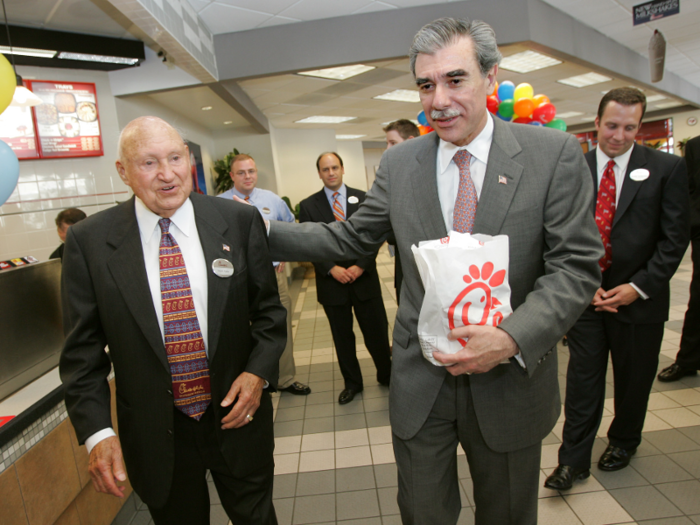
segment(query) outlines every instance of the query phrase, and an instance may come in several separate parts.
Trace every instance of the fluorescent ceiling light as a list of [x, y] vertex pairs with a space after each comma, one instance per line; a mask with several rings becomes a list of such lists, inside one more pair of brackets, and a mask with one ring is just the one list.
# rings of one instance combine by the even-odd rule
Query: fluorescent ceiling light
[[350, 135], [336, 135], [336, 139], [339, 140], [350, 140], [367, 136], [363, 134], [356, 135], [352, 135], [348, 134]]
[[223, 124], [225, 125], [232, 124], [233, 121], [229, 121], [231, 120], [227, 121], [224, 121]]
[[49, 50], [29, 48], [16, 47], [0, 46], [0, 53], [44, 58], [52, 58], [56, 55], [57, 51], [53, 50]]
[[557, 80], [557, 82], [573, 87], [579, 88], [613, 80], [611, 78], [592, 72], [585, 74]]
[[[382, 126], [383, 127], [384, 127], [396, 121], [401, 119], [396, 119], [394, 120], [388, 121], [381, 124]], [[417, 120], [413, 119], [407, 119], [414, 123], [417, 126], [421, 125], [420, 124]]]
[[302, 72], [297, 73], [300, 75], [310, 76], [335, 80], [344, 80], [366, 72], [376, 68], [374, 67], [360, 64], [346, 66], [329, 68]]
[[63, 59], [85, 61], [105, 63], [113, 63], [118, 64], [133, 65], [139, 62], [139, 59], [135, 58], [120, 57], [78, 53], [68, 52], [60, 52], [56, 58]]
[[374, 99], [383, 100], [395, 101], [400, 102], [406, 102], [415, 103], [420, 102], [420, 96], [418, 91], [413, 90], [397, 89], [397, 90], [377, 96], [373, 97]]
[[667, 99], [667, 97], [666, 96], [657, 94], [657, 95], [650, 96], [646, 98], [647, 103], [656, 102]]
[[200, 109], [204, 111], [208, 111], [214, 108], [211, 106], [205, 106]]
[[670, 101], [665, 103], [655, 104], [654, 106], [655, 108], [664, 109], [675, 107], [682, 105], [682, 103], [677, 101]]
[[580, 121], [581, 120], [583, 122], [591, 122], [595, 120], [597, 118], [594, 116], [587, 116], [585, 117], [581, 117]]
[[520, 73], [526, 73], [560, 64], [563, 62], [553, 58], [533, 51], [526, 51], [503, 58], [499, 65], [499, 68]]
[[312, 116], [296, 121], [296, 123], [319, 124], [330, 124], [341, 123], [356, 119], [357, 117], [330, 116], [329, 116]]
[[563, 113], [557, 113], [555, 118], [559, 118], [564, 119], [582, 115], [584, 114], [583, 112], [571, 111]]

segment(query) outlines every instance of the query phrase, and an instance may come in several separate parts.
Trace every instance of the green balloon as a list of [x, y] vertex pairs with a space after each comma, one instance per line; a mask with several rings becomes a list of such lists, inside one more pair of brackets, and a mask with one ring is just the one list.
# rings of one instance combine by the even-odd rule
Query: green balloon
[[512, 117], [514, 113], [514, 99], [507, 99], [502, 101], [501, 100], [498, 110], [499, 115], [504, 118], [508, 119]]
[[563, 131], [567, 131], [567, 126], [565, 122], [561, 119], [557, 119], [555, 118], [548, 123], [545, 126]]

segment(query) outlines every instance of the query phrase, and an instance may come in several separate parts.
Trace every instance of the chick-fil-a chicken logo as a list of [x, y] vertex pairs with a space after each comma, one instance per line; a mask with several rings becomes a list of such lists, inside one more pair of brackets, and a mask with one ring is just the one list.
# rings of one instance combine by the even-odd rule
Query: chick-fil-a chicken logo
[[[505, 270], [494, 271], [494, 264], [486, 261], [480, 269], [477, 265], [470, 265], [468, 274], [462, 278], [469, 285], [460, 292], [448, 310], [448, 321], [450, 330], [455, 329], [455, 315], [459, 320], [461, 312], [461, 325], [486, 325], [492, 310], [502, 304], [497, 298], [492, 295], [492, 289], [503, 284], [506, 274]], [[469, 308], [478, 301], [483, 304], [482, 317], [477, 323], [469, 320]], [[503, 319], [503, 313], [495, 312], [492, 318], [492, 326], [498, 326]], [[458, 339], [462, 346], [466, 345], [466, 340]]]

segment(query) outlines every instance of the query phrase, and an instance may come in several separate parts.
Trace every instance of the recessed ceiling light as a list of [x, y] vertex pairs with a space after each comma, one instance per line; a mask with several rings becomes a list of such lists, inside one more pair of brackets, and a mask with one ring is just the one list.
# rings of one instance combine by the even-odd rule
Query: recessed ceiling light
[[667, 99], [667, 97], [666, 96], [657, 94], [652, 96], [646, 97], [646, 99], [647, 103], [656, 102]]
[[229, 121], [231, 120], [227, 121], [224, 121], [223, 124], [225, 125], [232, 124], [233, 121]]
[[329, 116], [312, 116], [294, 122], [298, 123], [319, 124], [330, 124], [341, 123], [356, 119], [357, 117], [330, 116]]
[[[396, 119], [390, 121], [384, 122], [381, 124], [383, 128], [384, 127], [396, 121], [401, 119]], [[414, 123], [417, 126], [421, 125], [420, 124], [417, 120], [413, 119], [407, 119]]]
[[344, 80], [366, 72], [376, 68], [374, 67], [360, 64], [346, 66], [329, 68], [302, 72], [298, 72], [299, 75], [309, 76], [337, 80]]
[[211, 106], [205, 106], [200, 109], [204, 111], [208, 111], [214, 108]]
[[373, 97], [374, 99], [383, 100], [414, 103], [420, 102], [420, 95], [418, 91], [413, 90], [397, 89], [397, 90], [377, 96]]
[[499, 65], [499, 68], [520, 73], [526, 73], [560, 64], [563, 62], [553, 58], [533, 51], [526, 51], [506, 57], [504, 57]]
[[585, 74], [557, 80], [557, 82], [573, 87], [579, 88], [613, 80], [611, 78], [592, 72]]
[[57, 51], [53, 50], [49, 50], [29, 48], [16, 47], [0, 46], [0, 53], [44, 58], [52, 58], [56, 55]]
[[564, 119], [582, 115], [584, 114], [583, 112], [571, 111], [570, 112], [560, 113], [556, 113], [556, 118], [559, 118]]
[[350, 140], [367, 136], [363, 134], [357, 135], [353, 135], [347, 134], [349, 135], [336, 135], [336, 139], [339, 140]]
[[581, 117], [580, 121], [585, 122], [591, 122], [595, 120], [596, 118], [596, 116], [588, 116], [584, 117]]
[[120, 57], [78, 53], [66, 52], [60, 52], [56, 58], [63, 59], [85, 61], [104, 63], [113, 63], [118, 64], [133, 65], [139, 62], [139, 59], [135, 58]]
[[671, 101], [667, 102], [658, 104], [655, 104], [654, 107], [660, 109], [665, 109], [682, 105], [682, 103], [678, 101]]

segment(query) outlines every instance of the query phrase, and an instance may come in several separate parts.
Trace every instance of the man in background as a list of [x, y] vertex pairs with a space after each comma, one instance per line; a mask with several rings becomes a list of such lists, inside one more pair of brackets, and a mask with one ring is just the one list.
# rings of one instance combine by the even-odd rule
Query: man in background
[[[295, 218], [287, 205], [279, 196], [268, 190], [257, 188], [258, 171], [255, 161], [250, 155], [240, 154], [233, 157], [230, 168], [230, 175], [234, 185], [231, 189], [223, 193], [218, 197], [231, 199], [235, 196], [256, 207], [264, 219], [288, 222], [295, 222]], [[275, 269], [280, 299], [287, 312], [287, 342], [279, 364], [279, 381], [276, 389], [296, 395], [307, 395], [311, 393], [310, 387], [295, 380], [296, 370], [293, 352], [292, 314], [292, 304], [285, 269], [285, 262], [274, 261], [273, 265]]]
[[[370, 255], [356, 260], [314, 262], [318, 303], [322, 304], [330, 324], [340, 369], [344, 379], [344, 390], [339, 394], [338, 404], [350, 403], [357, 394], [363, 390], [363, 379], [356, 353], [356, 344], [353, 329], [353, 309], [363, 335], [365, 344], [375, 364], [377, 371], [377, 380], [381, 385], [389, 386], [391, 371], [391, 362], [388, 335], [388, 322], [381, 293], [381, 287], [376, 268], [376, 251]], [[346, 186], [343, 182], [344, 169], [342, 160], [337, 153], [329, 152], [320, 155], [316, 163], [319, 176], [324, 185], [323, 189], [300, 202], [300, 222], [319, 222], [323, 223], [344, 222], [356, 212], [365, 198], [365, 192]]]
[[63, 256], [67, 232], [69, 227], [81, 221], [87, 217], [83, 211], [77, 208], [69, 208], [60, 212], [57, 216], [55, 220], [58, 235], [62, 243], [48, 258], [53, 259], [58, 258], [62, 260]]

